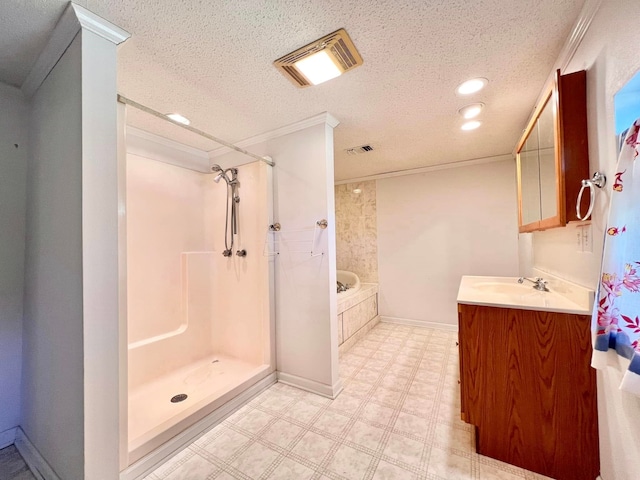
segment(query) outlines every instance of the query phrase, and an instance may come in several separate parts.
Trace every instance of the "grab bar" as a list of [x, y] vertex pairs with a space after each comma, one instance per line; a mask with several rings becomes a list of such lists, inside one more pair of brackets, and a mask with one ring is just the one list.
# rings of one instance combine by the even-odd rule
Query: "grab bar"
[[[600, 189], [604, 187], [606, 183], [606, 176], [600, 172], [595, 172], [592, 178], [582, 180], [582, 185], [577, 198], [576, 207], [576, 214], [578, 219], [583, 221], [588, 219], [592, 213], [595, 201], [595, 187]], [[581, 204], [583, 192], [588, 187], [590, 191], [590, 200], [588, 209], [584, 217], [581, 214]]]

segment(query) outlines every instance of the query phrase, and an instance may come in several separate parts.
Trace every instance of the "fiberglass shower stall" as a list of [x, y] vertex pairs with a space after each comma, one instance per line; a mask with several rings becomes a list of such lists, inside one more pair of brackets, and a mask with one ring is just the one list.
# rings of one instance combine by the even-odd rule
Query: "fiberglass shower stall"
[[[170, 155], [157, 155], [129, 148], [126, 157], [126, 271], [128, 354], [128, 465], [134, 463], [249, 388], [272, 374], [275, 369], [272, 287], [273, 259], [263, 255], [265, 226], [271, 224], [272, 187], [270, 166], [260, 160], [240, 166], [222, 182], [216, 170], [202, 163], [186, 164], [183, 158], [173, 164]], [[234, 242], [233, 250], [228, 248], [230, 233]]]

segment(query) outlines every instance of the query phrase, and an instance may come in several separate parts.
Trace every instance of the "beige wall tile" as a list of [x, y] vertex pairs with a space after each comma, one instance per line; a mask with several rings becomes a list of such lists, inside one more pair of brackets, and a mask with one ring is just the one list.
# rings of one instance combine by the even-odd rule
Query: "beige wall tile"
[[[376, 181], [368, 181], [335, 186], [336, 222], [337, 269], [351, 271], [357, 274], [363, 282], [378, 283], [377, 240], [376, 185]], [[353, 189], [362, 189], [360, 194], [353, 193]]]

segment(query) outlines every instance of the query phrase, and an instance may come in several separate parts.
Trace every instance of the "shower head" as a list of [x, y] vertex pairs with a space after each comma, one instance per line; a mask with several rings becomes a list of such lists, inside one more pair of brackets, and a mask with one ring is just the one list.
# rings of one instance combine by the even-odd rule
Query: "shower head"
[[223, 171], [219, 171], [219, 173], [214, 177], [214, 181], [215, 183], [219, 183], [219, 181], [223, 178], [225, 178], [226, 181], [226, 176], [225, 176]]

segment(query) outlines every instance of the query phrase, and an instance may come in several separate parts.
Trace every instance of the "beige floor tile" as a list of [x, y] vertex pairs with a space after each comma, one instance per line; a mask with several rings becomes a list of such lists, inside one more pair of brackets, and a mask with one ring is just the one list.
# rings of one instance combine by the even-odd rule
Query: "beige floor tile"
[[325, 437], [312, 432], [307, 432], [294, 448], [292, 451], [310, 461], [319, 465], [331, 448], [334, 443], [334, 441]]
[[372, 358], [373, 359], [368, 359], [364, 365], [367, 369], [372, 370], [382, 370], [387, 368], [389, 364], [389, 360], [380, 359]]
[[424, 447], [424, 443], [395, 434], [391, 434], [388, 440], [385, 448], [383, 454], [411, 466], [420, 468]]
[[358, 480], [363, 479], [373, 458], [371, 455], [358, 451], [346, 445], [341, 445], [330, 462], [327, 469], [351, 480]]
[[344, 387], [344, 392], [348, 393], [351, 395], [360, 397], [367, 396], [369, 392], [374, 387], [370, 384], [353, 379], [348, 382]]
[[378, 403], [382, 404], [386, 406], [392, 407], [396, 406], [401, 399], [402, 395], [402, 392], [395, 390], [393, 390], [380, 386], [375, 389], [371, 396], [371, 399]]
[[288, 458], [285, 458], [269, 477], [269, 480], [305, 480], [311, 478], [315, 472], [307, 467]]
[[218, 469], [211, 463], [198, 455], [193, 455], [176, 469], [164, 478], [167, 480], [204, 480], [208, 478], [213, 478], [213, 475]]
[[346, 440], [362, 446], [374, 451], [378, 450], [382, 438], [384, 433], [383, 429], [365, 424], [364, 422], [357, 421], [350, 429], [346, 436]]
[[284, 448], [286, 448], [303, 430], [302, 428], [286, 421], [280, 418], [277, 422], [270, 426], [268, 430], [262, 434], [260, 438]]
[[385, 426], [389, 424], [395, 412], [396, 411], [392, 408], [380, 405], [373, 403], [368, 403], [361, 412], [359, 416], [360, 418], [365, 420], [370, 423], [375, 423], [380, 424]]
[[311, 404], [304, 400], [300, 400], [289, 408], [285, 413], [285, 415], [300, 422], [307, 424], [310, 423], [322, 408], [320, 406]]
[[336, 410], [349, 415], [354, 414], [361, 405], [363, 403], [363, 399], [359, 397], [353, 396], [343, 391], [329, 406], [329, 409]]
[[350, 418], [331, 410], [327, 410], [313, 423], [313, 427], [317, 428], [333, 435], [339, 435], [345, 428], [350, 420]]
[[354, 376], [354, 380], [355, 380], [370, 384], [373, 384], [377, 382], [381, 375], [381, 372], [376, 370], [372, 370], [366, 369], [366, 365]]
[[431, 450], [427, 471], [430, 474], [449, 480], [471, 480], [471, 459], [453, 454], [439, 448], [432, 447]]
[[429, 423], [426, 419], [402, 411], [398, 416], [394, 425], [394, 430], [419, 437], [426, 437]]
[[[460, 420], [459, 369], [455, 333], [424, 328], [381, 323], [340, 358], [340, 374], [346, 388], [335, 401], [282, 384], [276, 384], [256, 397], [246, 406], [195, 441], [192, 449], [186, 448], [150, 475], [147, 480], [195, 480], [256, 478], [303, 480], [316, 476], [325, 480], [372, 478], [376, 480], [470, 480], [549, 480], [541, 476], [476, 454], [471, 427]], [[284, 458], [278, 453], [293, 448]], [[477, 468], [472, 474], [472, 458]], [[328, 463], [323, 471], [323, 460]]]
[[257, 410], [252, 410], [245, 415], [245, 417], [237, 421], [235, 425], [240, 428], [251, 434], [256, 434], [267, 426], [268, 423], [276, 418], [271, 415], [267, 413]]
[[395, 465], [388, 463], [384, 461], [380, 461], [372, 480], [413, 480], [419, 477], [415, 474]]
[[449, 425], [440, 423], [436, 425], [434, 436], [434, 443], [441, 448], [448, 449], [454, 449], [469, 453], [471, 452], [473, 447], [472, 432], [466, 429], [459, 428]]
[[480, 480], [523, 480], [525, 476], [518, 475], [499, 469], [495, 467], [481, 464], [480, 466]]
[[242, 434], [229, 429], [227, 429], [224, 433], [210, 442], [204, 445], [202, 448], [213, 455], [223, 460], [227, 460], [250, 441], [250, 438]]
[[230, 465], [252, 478], [258, 478], [276, 459], [279, 455], [278, 453], [258, 443], [254, 443], [235, 460]]

